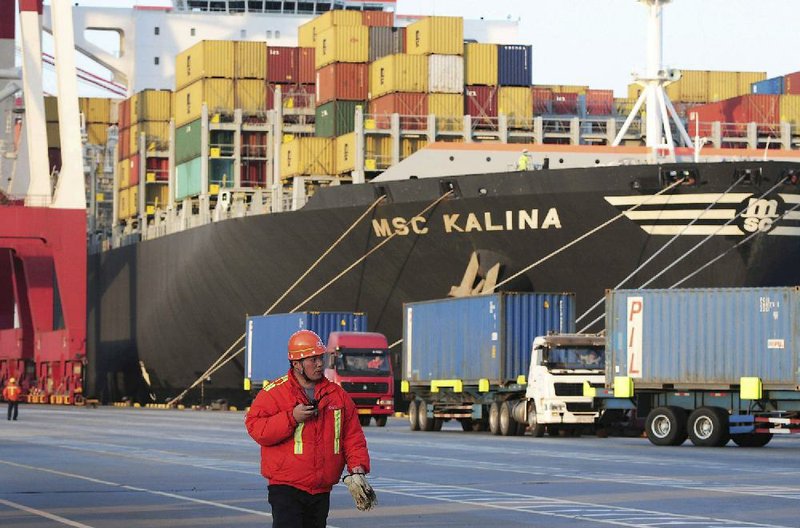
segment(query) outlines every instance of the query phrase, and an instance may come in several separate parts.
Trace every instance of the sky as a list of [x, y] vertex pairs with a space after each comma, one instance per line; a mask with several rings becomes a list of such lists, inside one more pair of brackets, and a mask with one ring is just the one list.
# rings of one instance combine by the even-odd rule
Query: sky
[[[533, 79], [535, 84], [587, 84], [596, 89], [613, 89], [618, 97], [624, 97], [633, 71], [643, 72], [645, 67], [646, 19], [647, 9], [636, 0], [397, 0], [397, 14], [432, 14], [519, 21], [519, 42], [533, 46]], [[800, 29], [800, 0], [673, 0], [664, 7], [664, 66], [673, 68], [738, 71], [765, 71], [771, 77], [800, 70]], [[76, 0], [81, 5], [171, 5], [165, 0]]]

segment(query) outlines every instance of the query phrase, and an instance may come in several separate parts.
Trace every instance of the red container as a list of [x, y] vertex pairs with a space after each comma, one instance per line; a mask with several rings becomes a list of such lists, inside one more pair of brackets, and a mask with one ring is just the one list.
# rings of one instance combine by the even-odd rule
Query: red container
[[555, 114], [569, 114], [573, 115], [578, 113], [578, 94], [576, 93], [553, 92], [552, 97], [552, 112]]
[[711, 135], [711, 123], [716, 121], [726, 124], [739, 124], [739, 127], [724, 125], [726, 135], [735, 134], [744, 135], [746, 129], [745, 124], [753, 122], [759, 124], [759, 132], [772, 133], [776, 124], [780, 122], [780, 95], [749, 94], [693, 108], [689, 111], [690, 124], [688, 132], [692, 137], [696, 131], [695, 121], [700, 121], [699, 132], [701, 136]]
[[368, 99], [369, 83], [369, 75], [368, 64], [354, 63], [333, 63], [322, 68], [316, 72], [316, 106], [321, 105], [329, 101], [336, 100], [363, 101]]
[[605, 116], [613, 114], [613, 102], [614, 97], [613, 90], [593, 90], [591, 89], [586, 91], [586, 112], [588, 115], [599, 116]]
[[800, 95], [800, 72], [795, 72], [784, 76], [784, 94], [789, 95]]
[[124, 128], [119, 131], [118, 141], [117, 144], [118, 156], [118, 160], [121, 161], [128, 158], [130, 154], [130, 128]]
[[389, 11], [362, 11], [362, 25], [373, 27], [392, 27], [394, 23], [394, 13]]
[[495, 125], [498, 113], [497, 96], [497, 88], [491, 86], [473, 85], [465, 86], [465, 114], [472, 116], [472, 121], [474, 125], [488, 126]]
[[154, 173], [156, 181], [168, 181], [169, 177], [169, 162], [168, 158], [154, 157], [148, 157], [146, 163], [146, 175], [148, 179]]
[[267, 82], [274, 83], [297, 83], [299, 74], [299, 48], [291, 47], [269, 46], [267, 50]]
[[130, 171], [129, 180], [130, 186], [135, 186], [139, 184], [140, 160], [140, 154], [137, 153], [126, 162], [130, 164]]
[[130, 122], [131, 116], [131, 104], [130, 99], [125, 99], [119, 103], [118, 115], [119, 125], [120, 128], [129, 128], [131, 124]]
[[267, 134], [264, 132], [246, 132], [242, 131], [242, 140], [241, 154], [242, 158], [265, 158], [267, 154]]
[[531, 91], [533, 104], [533, 111], [535, 115], [548, 114], [552, 113], [553, 91], [547, 88], [540, 88], [532, 87]]
[[711, 123], [718, 122], [724, 123], [726, 120], [723, 109], [723, 102], [716, 102], [697, 106], [690, 110], [688, 115], [689, 123], [687, 131], [690, 136], [694, 137], [696, 134], [702, 137], [711, 135]]
[[427, 128], [428, 101], [427, 94], [419, 93], [391, 93], [369, 101], [368, 108], [368, 114], [372, 115], [376, 121], [377, 128], [389, 128], [391, 114], [396, 113], [400, 115], [400, 128], [408, 130], [422, 130]]
[[266, 109], [274, 109], [274, 93], [277, 87], [280, 87], [284, 108], [313, 108], [315, 105], [315, 84], [288, 84], [268, 83], [267, 88], [267, 94]]
[[314, 84], [316, 75], [315, 66], [315, 48], [298, 48], [298, 78], [297, 82], [301, 84]]
[[266, 184], [266, 176], [267, 172], [266, 161], [256, 160], [244, 160], [241, 164], [241, 169], [240, 173], [241, 177], [241, 185], [244, 187], [264, 187]]

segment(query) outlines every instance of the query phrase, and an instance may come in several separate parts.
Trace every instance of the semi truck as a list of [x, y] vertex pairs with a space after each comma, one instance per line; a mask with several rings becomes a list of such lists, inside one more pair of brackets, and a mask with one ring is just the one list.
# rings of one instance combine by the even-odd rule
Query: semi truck
[[658, 446], [680, 446], [688, 437], [695, 446], [724, 446], [731, 440], [741, 447], [762, 447], [774, 436], [800, 433], [800, 289], [796, 287], [761, 287], [757, 288], [642, 290], [613, 290], [606, 293], [607, 373], [604, 389], [586, 387], [584, 394], [594, 395], [604, 408], [631, 408], [645, 418], [644, 427], [648, 440]]
[[374, 417], [377, 426], [385, 426], [389, 415], [394, 414], [394, 380], [386, 337], [381, 334], [367, 331], [367, 316], [362, 313], [334, 312], [298, 312], [296, 313], [248, 317], [246, 321], [245, 366], [244, 388], [248, 391], [265, 386], [270, 382], [286, 374], [289, 367], [287, 356], [287, 344], [291, 335], [298, 330], [306, 329], [316, 332], [327, 344], [327, 350], [332, 353], [326, 355], [325, 376], [333, 382], [339, 384], [353, 399], [357, 407], [361, 424], [367, 426]]
[[464, 431], [489, 429], [491, 433], [507, 436], [522, 434], [529, 428], [534, 436], [574, 431], [593, 426], [599, 415], [592, 398], [583, 396], [583, 385], [602, 386], [604, 381], [603, 340], [597, 337], [571, 335], [575, 328], [574, 295], [565, 293], [526, 293], [501, 292], [492, 294], [404, 304], [401, 391], [409, 402], [408, 416], [411, 430], [439, 430], [445, 421], [458, 419]]

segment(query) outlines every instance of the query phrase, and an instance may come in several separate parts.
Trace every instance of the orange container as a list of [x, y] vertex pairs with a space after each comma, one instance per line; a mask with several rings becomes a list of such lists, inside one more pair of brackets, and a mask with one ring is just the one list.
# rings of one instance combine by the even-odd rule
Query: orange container
[[316, 102], [317, 106], [332, 100], [339, 100], [362, 101], [368, 99], [369, 75], [368, 64], [356, 63], [333, 63], [322, 68], [316, 72]]

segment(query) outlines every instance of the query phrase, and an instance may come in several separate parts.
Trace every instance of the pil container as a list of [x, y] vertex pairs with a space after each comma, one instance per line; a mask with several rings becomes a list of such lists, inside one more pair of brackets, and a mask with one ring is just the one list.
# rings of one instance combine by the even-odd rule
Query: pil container
[[797, 389], [800, 384], [800, 349], [798, 320], [800, 304], [800, 290], [796, 287], [765, 287], [761, 288], [682, 289], [662, 290], [615, 290], [606, 293], [607, 372], [609, 384], [615, 376], [628, 376], [633, 378], [635, 388], [694, 388], [727, 390], [739, 385], [741, 377], [760, 377], [765, 388]]
[[444, 379], [457, 379], [466, 384], [476, 384], [484, 378], [494, 385], [517, 380], [518, 375], [528, 375], [532, 343], [535, 337], [552, 332], [575, 332], [575, 299], [572, 293], [524, 293], [500, 292], [492, 294], [404, 304], [402, 366], [403, 378], [413, 383]]
[[516, 45], [498, 45], [498, 59], [497, 63], [498, 71], [498, 84], [502, 86], [530, 86], [532, 81], [532, 66], [531, 62], [532, 50], [532, 46]]
[[367, 331], [367, 315], [362, 313], [344, 312], [298, 312], [287, 314], [279, 314], [263, 316], [254, 316], [246, 318], [245, 365], [245, 376], [254, 383], [261, 383], [279, 378], [287, 373], [289, 367], [287, 343], [292, 334], [300, 330], [310, 330], [318, 334], [324, 342], [332, 331], [346, 331], [363, 332]]

